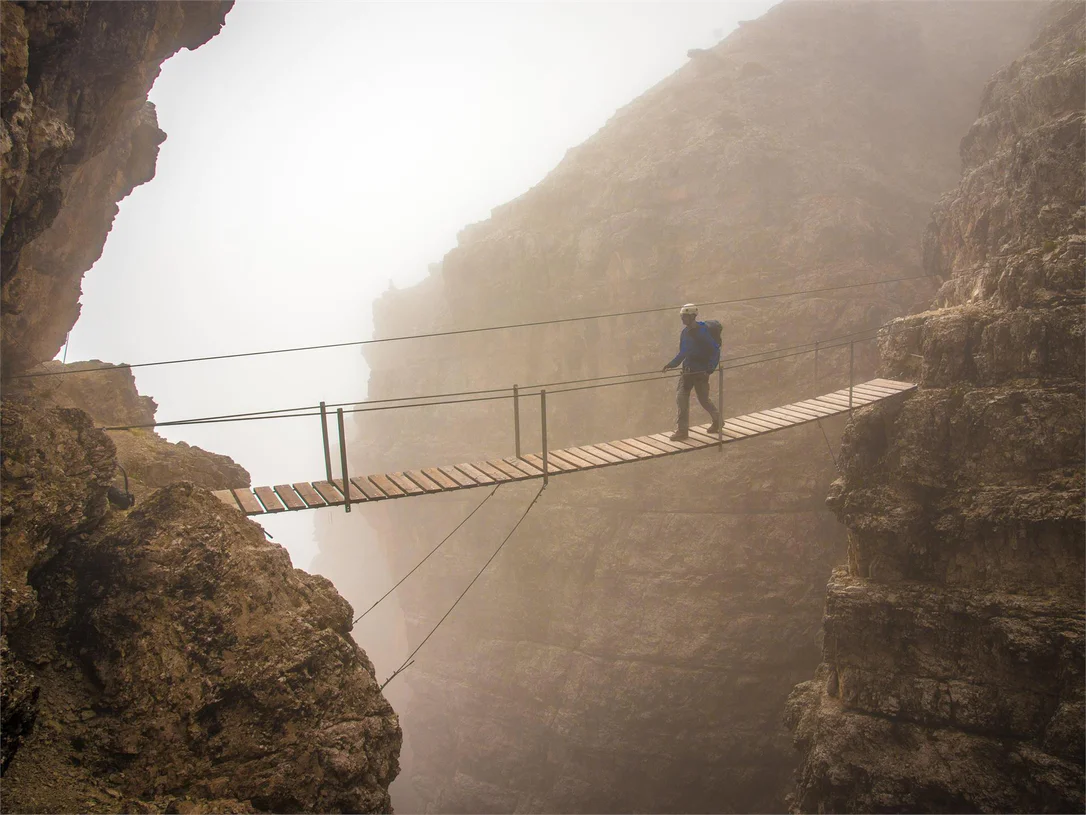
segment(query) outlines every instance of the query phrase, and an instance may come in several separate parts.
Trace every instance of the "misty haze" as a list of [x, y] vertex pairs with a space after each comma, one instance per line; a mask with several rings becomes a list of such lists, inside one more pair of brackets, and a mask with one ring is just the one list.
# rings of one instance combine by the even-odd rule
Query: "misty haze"
[[1080, 2], [580, 2], [428, 3], [201, 1], [39, 3], [3, 0], [2, 23], [2, 656], [1, 791], [10, 812], [1062, 812], [1083, 810], [1086, 331], [1086, 15]]

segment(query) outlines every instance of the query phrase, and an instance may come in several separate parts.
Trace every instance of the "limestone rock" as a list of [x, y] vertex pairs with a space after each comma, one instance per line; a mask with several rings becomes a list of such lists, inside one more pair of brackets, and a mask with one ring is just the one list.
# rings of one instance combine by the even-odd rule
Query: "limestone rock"
[[880, 344], [883, 374], [915, 378], [922, 389], [904, 404], [861, 411], [845, 436], [841, 475], [828, 502], [849, 533], [849, 566], [831, 579], [825, 612], [823, 660], [814, 680], [796, 688], [788, 715], [804, 758], [794, 801], [801, 811], [1082, 811], [1084, 804], [1083, 674], [1084, 462], [1083, 256], [1086, 66], [1083, 5], [1057, 4], [1046, 9], [1047, 25], [1025, 54], [997, 73], [984, 91], [979, 118], [962, 141], [963, 179], [936, 207], [924, 250], [929, 270], [946, 278], [933, 310], [897, 321], [884, 330]]
[[164, 138], [146, 96], [164, 61], [183, 47], [194, 49], [218, 33], [232, 3], [183, 0], [141, 1], [124, 3], [76, 2], [55, 3], [11, 2], [3, 3], [2, 128], [0, 132], [0, 178], [3, 186], [2, 309], [4, 318], [0, 334], [5, 379], [55, 355], [77, 317], [81, 277], [99, 257], [121, 199], [153, 176], [158, 146]]

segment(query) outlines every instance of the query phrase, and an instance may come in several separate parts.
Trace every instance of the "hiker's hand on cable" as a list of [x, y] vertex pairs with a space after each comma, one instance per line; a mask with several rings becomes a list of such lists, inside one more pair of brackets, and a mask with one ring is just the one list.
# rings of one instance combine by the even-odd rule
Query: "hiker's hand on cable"
[[670, 365], [665, 364], [662, 369], [662, 372], [666, 372], [671, 369]]

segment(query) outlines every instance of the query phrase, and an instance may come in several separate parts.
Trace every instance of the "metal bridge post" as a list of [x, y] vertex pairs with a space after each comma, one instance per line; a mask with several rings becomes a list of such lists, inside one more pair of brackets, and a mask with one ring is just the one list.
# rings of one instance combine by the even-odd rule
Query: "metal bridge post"
[[849, 371], [849, 411], [851, 415], [853, 408], [853, 394], [854, 362], [854, 341], [850, 342]]
[[548, 484], [549, 477], [548, 464], [548, 447], [547, 424], [546, 401], [546, 393], [545, 389], [541, 389], [540, 395], [541, 399], [541, 415], [542, 449], [543, 477], [544, 487]]
[[330, 482], [332, 479], [332, 475], [330, 459], [330, 452], [326, 411], [326, 403], [322, 401], [320, 404], [320, 412], [322, 427], [322, 434], [324, 450], [324, 455], [326, 467], [326, 480]]
[[723, 447], [723, 425], [724, 421], [723, 410], [723, 396], [724, 392], [723, 385], [723, 374], [724, 370], [721, 364], [718, 368], [719, 377], [718, 378], [718, 406], [719, 416], [718, 443], [718, 452], [722, 453]]
[[350, 486], [347, 462], [347, 454], [344, 429], [343, 408], [337, 408], [337, 415], [339, 438], [341, 453], [342, 483], [342, 490], [345, 500], [345, 511], [349, 513], [351, 511], [350, 502]]
[[513, 389], [514, 433], [515, 431], [515, 454], [517, 459], [521, 458], [520, 420], [519, 407], [519, 394], [518, 385], [514, 384]]

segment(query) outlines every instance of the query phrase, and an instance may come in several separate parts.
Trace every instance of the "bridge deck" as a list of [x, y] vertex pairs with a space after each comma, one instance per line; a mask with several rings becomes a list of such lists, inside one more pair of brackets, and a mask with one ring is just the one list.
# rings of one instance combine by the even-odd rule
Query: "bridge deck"
[[[350, 504], [450, 491], [543, 477], [542, 454], [529, 454], [519, 458], [511, 457], [349, 478], [348, 488]], [[717, 436], [705, 433], [706, 425], [691, 428], [689, 438], [682, 441], [671, 441], [667, 432], [548, 451], [548, 475], [554, 476], [715, 447], [721, 443]], [[214, 492], [218, 499], [250, 516], [345, 505], [344, 485], [341, 478], [330, 481], [303, 482]], [[725, 420], [723, 434], [724, 444], [847, 413], [850, 391], [846, 388], [814, 398]], [[862, 407], [915, 390], [915, 384], [883, 379], [874, 379], [853, 387], [853, 407]]]

